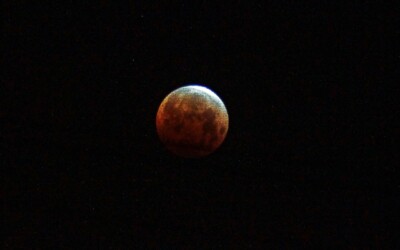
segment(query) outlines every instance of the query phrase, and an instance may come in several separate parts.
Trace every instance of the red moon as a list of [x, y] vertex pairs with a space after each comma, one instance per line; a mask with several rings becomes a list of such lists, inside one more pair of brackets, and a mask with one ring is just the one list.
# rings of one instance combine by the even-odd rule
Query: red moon
[[190, 85], [179, 88], [175, 90], [165, 97], [158, 110], [156, 118], [156, 125], [158, 134], [161, 140], [169, 150], [179, 156], [193, 158], [205, 156], [215, 151], [223, 142], [227, 134], [229, 121], [228, 114], [224, 104], [218, 96], [208, 88], [197, 85]]

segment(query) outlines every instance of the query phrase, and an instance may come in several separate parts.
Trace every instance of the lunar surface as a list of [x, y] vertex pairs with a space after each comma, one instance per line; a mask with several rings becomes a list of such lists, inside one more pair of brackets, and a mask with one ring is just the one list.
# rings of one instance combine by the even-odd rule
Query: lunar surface
[[208, 155], [213, 152], [221, 145], [225, 138], [228, 130], [228, 114], [224, 104], [220, 98], [213, 92], [209, 89], [198, 85], [189, 85], [177, 89], [170, 93], [162, 102], [158, 110], [156, 118], [156, 125], [158, 134], [161, 140], [170, 151], [180, 156], [187, 157], [200, 157]]

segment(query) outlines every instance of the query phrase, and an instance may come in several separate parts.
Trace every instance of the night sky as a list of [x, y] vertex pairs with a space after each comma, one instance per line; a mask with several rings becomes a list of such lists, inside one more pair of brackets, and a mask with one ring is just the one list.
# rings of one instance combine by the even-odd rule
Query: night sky
[[[3, 214], [6, 231], [2, 249], [148, 249], [211, 249], [259, 249], [268, 246], [276, 249], [329, 248], [391, 248], [400, 246], [393, 230], [399, 210], [399, 153], [393, 149], [400, 128], [393, 125], [399, 107], [395, 102], [398, 80], [400, 52], [394, 38], [399, 37], [398, 11], [386, 1], [376, 4], [366, 1], [338, 4], [333, 1], [318, 1], [317, 5], [307, 1], [237, 1], [229, 3], [210, 1], [134, 1], [130, 3], [107, 1], [74, 4], [51, 1], [29, 5], [20, 1], [6, 1], [3, 5], [3, 72], [0, 92], [5, 93], [1, 102], [1, 148]], [[214, 154], [200, 159], [184, 159], [169, 153], [159, 140], [155, 126], [157, 109], [165, 96], [176, 88], [192, 83], [208, 86], [223, 100], [229, 113], [230, 125], [226, 140]]]

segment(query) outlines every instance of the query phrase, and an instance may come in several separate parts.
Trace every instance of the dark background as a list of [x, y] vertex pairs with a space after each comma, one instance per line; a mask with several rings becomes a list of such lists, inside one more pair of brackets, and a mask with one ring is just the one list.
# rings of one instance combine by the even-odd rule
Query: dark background
[[[398, 110], [394, 99], [399, 87], [394, 87], [400, 54], [395, 42], [400, 33], [397, 21], [398, 11], [386, 1], [376, 4], [366, 1], [342, 4], [325, 1], [273, 1], [217, 3], [210, 1], [148, 1], [127, 3], [108, 1], [75, 4], [52, 1], [29, 5], [20, 1], [6, 1], [3, 5], [3, 59], [1, 119], [2, 170], [2, 189], [4, 224], [7, 229], [2, 245], [4, 249], [47, 247], [58, 249], [72, 248], [121, 249], [157, 247], [223, 248], [260, 248], [264, 245], [280, 248], [334, 247], [339, 248], [389, 248], [398, 243], [393, 230], [399, 209], [398, 154], [393, 147], [400, 130], [394, 128], [394, 117]], [[216, 92], [225, 103], [231, 119], [226, 141], [214, 154], [202, 159], [183, 159], [170, 154], [159, 141], [155, 128], [155, 117], [159, 104], [170, 91], [189, 83], [203, 84]]]

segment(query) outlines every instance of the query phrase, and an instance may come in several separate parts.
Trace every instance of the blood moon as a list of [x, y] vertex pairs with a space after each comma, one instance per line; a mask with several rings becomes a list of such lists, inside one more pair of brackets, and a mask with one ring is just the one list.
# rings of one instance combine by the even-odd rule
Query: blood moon
[[223, 102], [214, 92], [205, 87], [197, 85], [188, 85], [175, 90], [165, 97], [158, 110], [156, 117], [156, 126], [159, 137], [169, 150], [177, 155], [184, 157], [200, 157], [208, 155], [213, 152], [221, 145], [225, 138], [228, 130], [229, 120], [227, 111]]

